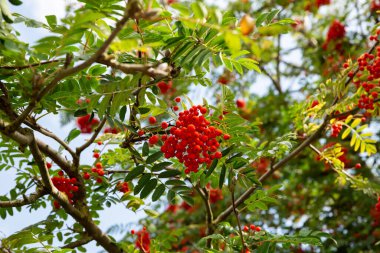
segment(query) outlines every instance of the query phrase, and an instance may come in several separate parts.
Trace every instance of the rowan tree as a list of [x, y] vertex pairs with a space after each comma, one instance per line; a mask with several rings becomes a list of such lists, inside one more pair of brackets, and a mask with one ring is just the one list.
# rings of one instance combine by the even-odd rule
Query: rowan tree
[[[216, 1], [148, 0], [80, 0], [68, 9], [65, 17], [59, 20], [53, 13], [40, 22], [10, 11], [8, 4], [21, 5], [20, 0], [0, 0], [1, 15], [0, 46], [0, 171], [10, 170], [16, 175], [15, 186], [6, 196], [0, 196], [0, 218], [20, 215], [17, 211], [47, 209], [52, 211], [45, 220], [1, 239], [1, 252], [85, 252], [87, 243], [95, 241], [100, 251], [117, 252], [378, 252], [380, 235], [379, 156], [377, 152], [379, 133], [380, 51], [378, 21], [379, 1], [339, 0], [282, 0], [232, 1], [222, 9]], [[106, 233], [99, 228], [99, 212], [118, 203], [135, 212], [145, 211], [146, 218], [119, 231], [124, 237], [115, 241], [112, 232]], [[21, 40], [15, 23], [23, 23], [30, 29], [44, 29], [50, 34], [31, 44]], [[59, 114], [63, 124], [75, 123], [75, 127], [67, 133], [51, 129], [40, 121]], [[122, 228], [126, 217], [115, 217], [115, 228]], [[82, 134], [87, 140], [79, 145], [71, 141]], [[57, 149], [43, 141], [45, 137], [57, 144]], [[67, 226], [70, 219], [75, 221], [73, 226]]]

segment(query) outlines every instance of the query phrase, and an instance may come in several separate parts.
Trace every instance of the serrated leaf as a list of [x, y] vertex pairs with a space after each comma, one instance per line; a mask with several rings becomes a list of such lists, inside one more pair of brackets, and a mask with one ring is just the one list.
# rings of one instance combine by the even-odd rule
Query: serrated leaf
[[149, 209], [144, 209], [144, 212], [149, 216], [153, 218], [157, 218], [159, 215], [159, 213], [157, 211]]
[[142, 174], [144, 171], [144, 167], [145, 166], [141, 165], [134, 168], [134, 169], [129, 172], [125, 178], [125, 181], [130, 181]]
[[152, 201], [156, 201], [164, 194], [165, 190], [165, 185], [161, 184], [159, 185], [158, 185], [154, 192], [152, 196]]
[[148, 182], [145, 185], [140, 194], [140, 198], [143, 199], [149, 195], [156, 187], [157, 185], [157, 181], [158, 183], [157, 179], [154, 178], [152, 179]]
[[150, 164], [158, 160], [163, 154], [161, 151], [159, 151], [155, 153], [147, 157], [149, 158], [146, 159], [146, 163], [149, 164]]
[[176, 170], [168, 170], [163, 172], [162, 172], [157, 176], [160, 178], [168, 178], [178, 176], [182, 174], [180, 171]]

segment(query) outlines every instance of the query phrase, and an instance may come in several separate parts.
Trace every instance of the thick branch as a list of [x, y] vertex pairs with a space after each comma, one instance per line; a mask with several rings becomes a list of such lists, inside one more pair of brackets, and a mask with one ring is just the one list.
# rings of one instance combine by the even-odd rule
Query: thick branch
[[163, 63], [157, 66], [155, 66], [151, 64], [143, 64], [121, 63], [116, 60], [111, 56], [104, 54], [97, 61], [97, 62], [119, 70], [126, 74], [142, 73], [148, 76], [155, 77], [162, 77], [167, 76], [171, 73], [171, 68], [167, 63]]
[[47, 193], [44, 189], [40, 188], [37, 188], [36, 192], [32, 193], [28, 196], [23, 196], [23, 199], [19, 199], [7, 201], [0, 201], [0, 206], [1, 208], [14, 207], [18, 207], [30, 204], [34, 202], [38, 199], [47, 194]]
[[31, 138], [29, 146], [32, 154], [38, 166], [42, 179], [44, 186], [57, 201], [58, 201], [68, 214], [69, 214], [79, 223], [84, 227], [89, 236], [93, 237], [106, 251], [114, 253], [123, 253], [123, 250], [116, 245], [110, 238], [109, 236], [102, 232], [100, 228], [95, 224], [89, 215], [80, 211], [72, 205], [70, 203], [67, 198], [67, 196], [62, 193], [54, 186], [52, 182], [41, 153], [36, 142], [32, 133], [31, 132], [29, 136], [30, 140]]

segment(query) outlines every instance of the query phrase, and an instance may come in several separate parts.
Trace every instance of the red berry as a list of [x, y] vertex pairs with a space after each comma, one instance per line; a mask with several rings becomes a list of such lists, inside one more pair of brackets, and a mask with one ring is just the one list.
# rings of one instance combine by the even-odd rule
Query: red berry
[[46, 165], [47, 169], [50, 169], [52, 167], [52, 163], [48, 163], [47, 161]]
[[102, 145], [103, 144], [102, 141], [98, 141], [97, 143], [98, 145]]
[[242, 99], [237, 99], [236, 104], [238, 108], [244, 108], [245, 106], [246, 105], [244, 100]]
[[103, 179], [99, 177], [96, 179], [96, 181], [99, 185], [100, 184], [103, 182]]
[[313, 108], [319, 104], [319, 101], [318, 100], [314, 100], [311, 105], [311, 108]]
[[92, 101], [88, 98], [85, 100], [87, 104], [91, 102]]
[[145, 134], [144, 130], [139, 130], [137, 133], [140, 137], [144, 135]]
[[261, 231], [261, 227], [258, 226], [254, 229], [258, 232]]
[[98, 153], [94, 153], [93, 156], [94, 158], [98, 159], [100, 156], [100, 154]]
[[102, 163], [100, 162], [99, 162], [95, 164], [95, 167], [99, 169], [103, 168], [102, 167]]
[[97, 174], [100, 176], [104, 176], [105, 173], [103, 169], [98, 169]]
[[151, 124], [155, 124], [157, 121], [155, 117], [151, 116], [150, 118], [149, 116], [149, 123]]
[[159, 136], [158, 135], [154, 135], [150, 137], [148, 142], [150, 143], [148, 144], [155, 145], [159, 140]]
[[54, 200], [53, 203], [55, 209], [59, 209], [60, 207], [60, 205], [58, 201]]
[[176, 101], [177, 103], [181, 102], [181, 98], [180, 97], [176, 97], [175, 99], [175, 103]]
[[226, 140], [230, 139], [231, 136], [228, 134], [224, 134], [223, 139]]
[[375, 100], [378, 96], [378, 93], [374, 91], [374, 92], [371, 93], [372, 96]]
[[202, 114], [206, 114], [207, 112], [207, 108], [203, 107], [199, 109], [201, 110], [200, 111]]
[[64, 173], [61, 169], [58, 173], [58, 175], [62, 177], [64, 174]]
[[164, 122], [161, 123], [161, 125], [162, 129], [166, 129], [169, 125], [168, 123], [164, 121]]
[[255, 230], [256, 226], [255, 228], [255, 225], [251, 224], [250, 227], [251, 230]]
[[358, 169], [362, 168], [361, 167], [361, 165], [362, 164], [359, 163], [355, 164], [355, 168]]
[[75, 178], [71, 178], [70, 181], [72, 184], [76, 184], [77, 183], [77, 179]]
[[86, 180], [90, 179], [90, 174], [87, 172], [86, 171], [83, 175], [83, 178]]
[[248, 226], [244, 226], [243, 230], [246, 232], [250, 231], [249, 230]]
[[135, 230], [132, 229], [131, 232], [132, 235], [135, 234]]
[[179, 109], [179, 107], [177, 106], [173, 106], [173, 110], [176, 111], [180, 110]]

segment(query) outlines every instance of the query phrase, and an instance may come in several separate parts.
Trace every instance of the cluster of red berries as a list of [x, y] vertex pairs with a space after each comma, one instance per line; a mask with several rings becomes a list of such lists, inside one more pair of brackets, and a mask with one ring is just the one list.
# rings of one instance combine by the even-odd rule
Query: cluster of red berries
[[161, 147], [161, 151], [165, 154], [165, 158], [177, 157], [179, 161], [186, 166], [185, 173], [197, 172], [200, 164], [210, 164], [213, 159], [218, 159], [222, 157], [222, 152], [217, 151], [220, 144], [216, 138], [224, 133], [221, 130], [211, 126], [209, 121], [205, 119], [203, 115], [207, 113], [207, 109], [199, 105], [197, 106], [193, 106], [188, 110], [179, 113], [179, 117], [175, 125], [170, 128], [170, 135], [162, 135], [161, 138], [164, 142], [163, 146]]
[[371, 209], [370, 214], [374, 220], [372, 224], [373, 227], [376, 227], [380, 225], [380, 197], [378, 197], [378, 200], [375, 206]]
[[165, 94], [172, 89], [173, 84], [171, 80], [170, 79], [167, 83], [163, 81], [158, 82], [157, 85], [157, 86], [160, 90], [162, 94]]
[[188, 213], [192, 213], [196, 211], [198, 207], [196, 205], [192, 206], [190, 205], [186, 202], [182, 202], [181, 205], [174, 204], [170, 204], [167, 208], [166, 211], [168, 212], [175, 213], [180, 209], [184, 210]]
[[342, 129], [342, 125], [340, 124], [335, 124], [331, 125], [331, 137], [338, 137], [340, 132]]
[[99, 124], [99, 120], [95, 118], [93, 118], [90, 120], [91, 115], [89, 114], [81, 117], [78, 117], [76, 121], [77, 124], [80, 129], [81, 133], [91, 133], [95, 127]]
[[217, 188], [218, 189], [211, 188], [209, 183], [206, 187], [209, 191], [209, 197], [210, 203], [214, 203], [213, 204], [219, 201], [220, 200], [224, 199], [223, 198], [222, 190]]
[[142, 230], [135, 232], [134, 230], [130, 230], [132, 235], [136, 234], [137, 236], [137, 238], [135, 242], [135, 246], [143, 252], [146, 253], [150, 253], [150, 242], [151, 244], [150, 238], [150, 234], [146, 229], [145, 226]]
[[244, 226], [243, 229], [243, 231], [248, 232], [251, 230], [253, 232], [259, 232], [263, 229], [261, 227], [253, 225], [252, 223], [248, 228], [248, 226]]
[[[105, 173], [103, 169], [102, 163], [101, 162], [97, 162], [95, 165], [95, 167], [91, 168], [91, 172], [97, 174], [96, 182], [99, 184], [100, 184], [104, 181], [103, 180], [101, 177], [105, 175]], [[89, 180], [91, 176], [90, 173], [86, 172], [83, 173], [83, 177], [85, 180]], [[93, 154], [97, 154], [99, 153], [95, 153]]]
[[[360, 56], [357, 61], [358, 62], [359, 70], [353, 82], [357, 88], [362, 87], [365, 92], [366, 93], [361, 95], [358, 101], [358, 107], [361, 109], [370, 110], [374, 110], [375, 108], [374, 100], [378, 98], [378, 93], [375, 89], [379, 88], [380, 70], [380, 47], [376, 47], [376, 55], [366, 53]], [[347, 74], [350, 78], [354, 77], [354, 73], [352, 71]], [[378, 30], [375, 37], [377, 41], [377, 38], [380, 34], [380, 30]], [[342, 67], [348, 68], [348, 64], [347, 64]]]
[[[71, 204], [75, 203], [74, 202], [72, 198], [74, 197], [74, 193], [78, 191], [79, 187], [75, 184], [77, 184], [77, 179], [75, 178], [68, 178], [64, 177], [64, 175], [63, 171], [59, 171], [58, 174], [60, 176], [53, 176], [51, 180], [52, 180], [53, 185], [61, 192], [65, 193], [67, 196]], [[54, 201], [53, 204], [56, 209], [60, 208], [58, 201]]]
[[254, 168], [256, 168], [257, 173], [262, 175], [266, 173], [268, 169], [270, 164], [270, 160], [266, 158], [260, 158], [260, 159], [252, 163], [251, 166]]
[[316, 0], [316, 4], [319, 9], [320, 6], [327, 5], [328, 5], [332, 2], [329, 0]]
[[118, 182], [116, 186], [117, 190], [121, 192], [126, 193], [130, 191], [129, 186], [127, 182]]
[[376, 11], [380, 10], [380, 0], [372, 0], [371, 3], [370, 8], [372, 12], [376, 12]]
[[115, 127], [114, 128], [110, 127], [106, 127], [104, 130], [104, 133], [107, 133], [116, 134], [120, 132], [120, 129], [119, 129]]
[[336, 50], [340, 50], [342, 45], [341, 41], [345, 36], [346, 32], [345, 27], [342, 23], [337, 20], [334, 20], [330, 26], [328, 30], [326, 40], [322, 46], [323, 49], [326, 50], [331, 42], [334, 43], [335, 47]]

